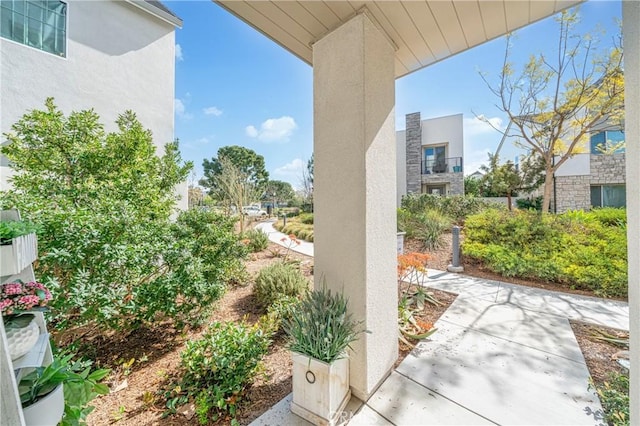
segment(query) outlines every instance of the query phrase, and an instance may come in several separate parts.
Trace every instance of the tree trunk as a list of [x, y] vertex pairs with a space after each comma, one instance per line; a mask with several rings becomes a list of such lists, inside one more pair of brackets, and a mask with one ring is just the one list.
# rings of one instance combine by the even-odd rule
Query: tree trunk
[[507, 192], [507, 196], [508, 208], [509, 211], [512, 211], [512, 197], [510, 192]]
[[543, 194], [542, 213], [548, 213], [550, 205], [552, 193], [554, 175], [553, 173], [553, 169], [546, 169], [545, 174], [544, 189]]

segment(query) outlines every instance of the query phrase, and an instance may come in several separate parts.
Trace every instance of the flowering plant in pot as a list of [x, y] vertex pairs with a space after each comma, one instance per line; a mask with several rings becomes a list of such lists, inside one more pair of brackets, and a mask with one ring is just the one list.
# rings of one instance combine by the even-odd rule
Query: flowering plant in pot
[[286, 319], [283, 325], [289, 339], [288, 346], [292, 353], [293, 365], [293, 398], [291, 409], [294, 413], [317, 425], [333, 425], [339, 418], [340, 414], [350, 399], [349, 380], [349, 362], [347, 349], [363, 330], [361, 326], [362, 322], [356, 321], [347, 312], [347, 300], [341, 293], [333, 293], [323, 284], [321, 289], [311, 292], [292, 310], [290, 318]]
[[47, 310], [46, 306], [52, 297], [50, 291], [42, 284], [38, 282], [27, 282], [17, 281], [12, 283], [8, 283], [0, 285], [0, 309], [2, 313], [11, 359], [14, 360], [27, 353], [37, 341], [40, 333], [39, 327], [32, 312]]

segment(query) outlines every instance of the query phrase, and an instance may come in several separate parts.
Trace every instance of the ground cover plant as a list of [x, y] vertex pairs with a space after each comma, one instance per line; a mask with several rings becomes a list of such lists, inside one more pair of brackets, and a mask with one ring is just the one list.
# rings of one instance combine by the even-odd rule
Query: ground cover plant
[[313, 242], [314, 233], [313, 222], [313, 213], [304, 213], [294, 217], [287, 217], [285, 226], [284, 220], [280, 219], [274, 224], [274, 228], [283, 233], [290, 235], [290, 234], [294, 235], [299, 239], [311, 242]]
[[467, 218], [465, 229], [465, 240], [461, 250], [468, 258], [482, 262], [487, 268], [504, 276], [539, 279], [559, 283], [571, 288], [591, 290], [596, 296], [609, 297], [627, 297], [626, 213], [624, 209], [605, 208], [586, 212], [569, 212], [559, 215], [546, 215], [531, 211], [519, 211], [513, 212], [489, 210]]
[[629, 375], [621, 373], [610, 373], [609, 380], [596, 387], [596, 391], [601, 401], [605, 415], [605, 419], [609, 425], [621, 426], [630, 424], [629, 401]]

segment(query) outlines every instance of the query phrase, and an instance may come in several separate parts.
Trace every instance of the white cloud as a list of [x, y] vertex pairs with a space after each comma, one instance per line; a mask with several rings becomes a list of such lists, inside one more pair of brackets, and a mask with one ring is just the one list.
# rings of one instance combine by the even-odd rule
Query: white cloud
[[245, 131], [247, 135], [248, 136], [254, 138], [258, 136], [258, 132], [256, 128], [253, 126], [251, 125], [246, 127]]
[[206, 115], [210, 115], [219, 116], [223, 113], [223, 111], [214, 106], [212, 106], [203, 109], [203, 113]]
[[205, 137], [201, 137], [203, 138], [196, 139], [195, 142], [195, 143], [199, 145], [208, 144], [210, 142], [209, 138]]
[[300, 159], [301, 158], [297, 158], [292, 161], [274, 170], [272, 174], [280, 180], [283, 180], [290, 183], [294, 188], [300, 185], [300, 181], [302, 178], [302, 170], [306, 167], [305, 162]]
[[182, 46], [181, 48], [180, 44], [176, 44], [175, 47], [175, 57], [177, 62], [183, 61], [184, 58], [183, 57]]
[[[482, 115], [471, 118], [464, 118], [463, 123], [464, 127], [465, 137], [471, 137], [494, 132], [498, 136], [500, 134], [493, 128], [504, 130], [502, 124], [502, 119], [498, 117], [487, 118]], [[486, 119], [489, 123], [485, 122]]]
[[470, 153], [465, 152], [465, 156], [464, 161], [465, 161], [464, 168], [464, 174], [469, 175], [479, 170], [481, 165], [488, 164], [488, 154], [493, 152], [487, 148], [484, 149], [475, 150]]
[[288, 116], [283, 116], [279, 118], [272, 118], [268, 119], [261, 124], [259, 129], [252, 125], [246, 127], [245, 131], [248, 136], [253, 138], [257, 137], [260, 141], [267, 142], [287, 142], [295, 129], [297, 128], [297, 125], [292, 117]]
[[183, 119], [188, 120], [194, 117], [191, 114], [187, 112], [185, 104], [181, 99], [175, 98], [174, 101], [174, 111], [176, 116]]

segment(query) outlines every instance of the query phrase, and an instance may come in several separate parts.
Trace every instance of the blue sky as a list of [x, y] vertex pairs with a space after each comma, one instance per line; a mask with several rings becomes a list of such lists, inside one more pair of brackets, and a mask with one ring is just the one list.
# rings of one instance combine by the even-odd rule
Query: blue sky
[[[184, 20], [183, 28], [176, 31], [176, 101], [175, 136], [179, 138], [183, 158], [193, 161], [195, 166], [195, 181], [202, 176], [202, 159], [215, 157], [220, 147], [230, 145], [246, 146], [264, 157], [271, 179], [288, 181], [296, 187], [300, 182], [302, 170], [313, 151], [312, 68], [272, 41], [210, 1], [166, 1], [167, 6]], [[504, 55], [505, 41], [502, 37], [396, 80], [396, 129], [404, 129], [406, 113], [420, 112], [423, 119], [463, 112], [465, 141], [465, 174], [470, 174], [486, 161], [488, 152], [494, 152], [501, 138], [499, 133], [475, 118], [475, 114], [483, 115], [500, 127], [506, 126], [505, 117], [494, 105], [497, 101], [479, 76], [479, 71], [489, 73], [489, 78], [498, 76]], [[517, 64], [523, 64], [530, 55], [542, 52], [550, 54], [557, 45], [557, 24], [550, 18], [517, 32], [513, 60]], [[608, 43], [617, 32], [617, 21], [621, 19], [621, 1], [592, 1], [581, 5], [581, 33], [599, 28], [607, 31], [602, 44]], [[519, 152], [512, 144], [506, 143], [501, 152], [501, 159], [513, 159]]]

